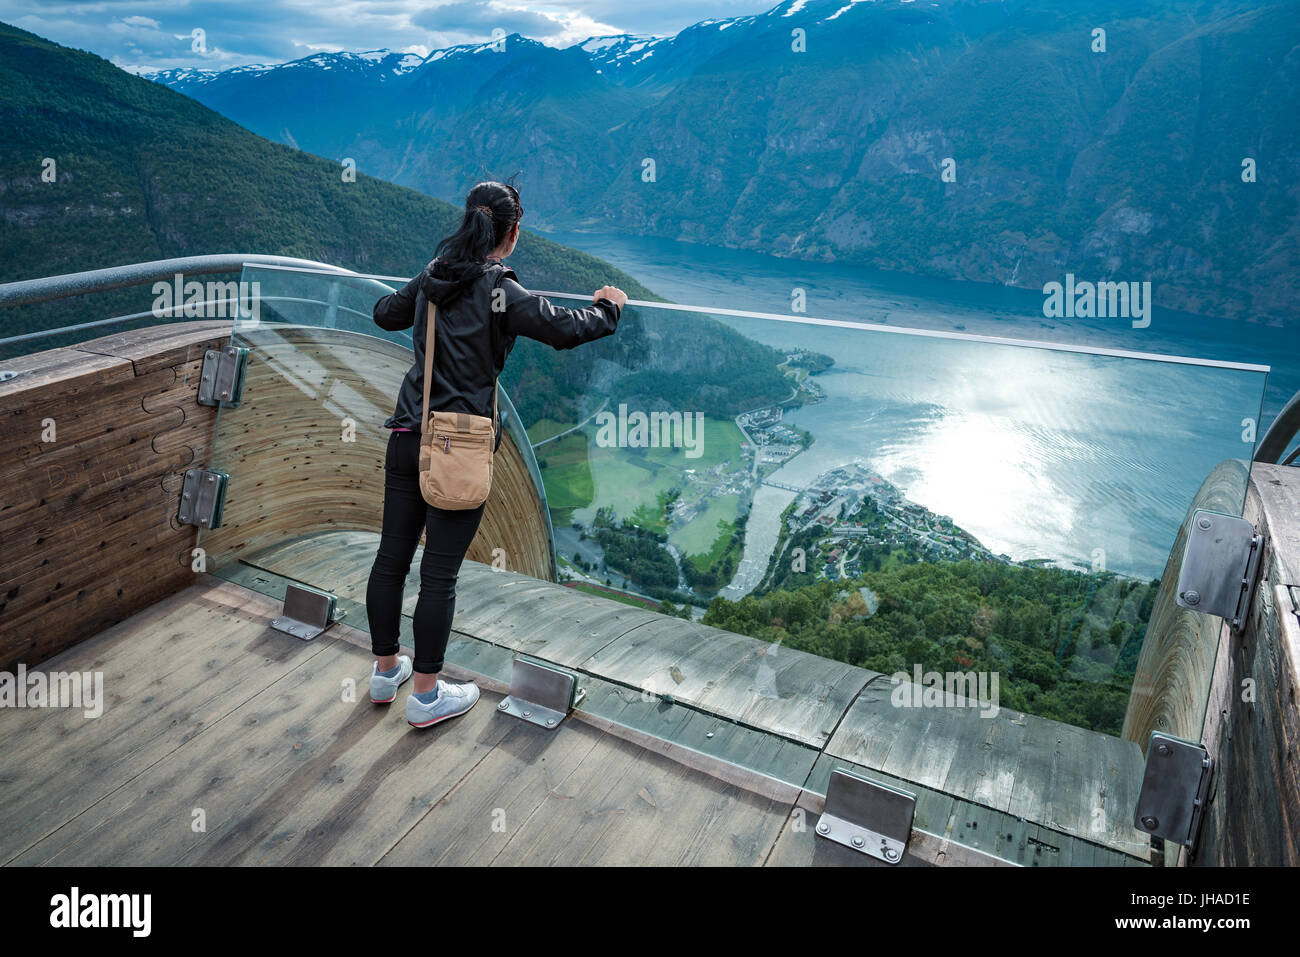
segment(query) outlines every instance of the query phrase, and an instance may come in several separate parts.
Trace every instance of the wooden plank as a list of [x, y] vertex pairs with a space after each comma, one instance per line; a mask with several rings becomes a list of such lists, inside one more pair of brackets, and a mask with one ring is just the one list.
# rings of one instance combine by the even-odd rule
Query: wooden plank
[[[950, 844], [945, 864], [976, 863], [985, 856], [1014, 864], [1027, 865], [1096, 863], [1107, 866], [1135, 864], [1145, 866], [1145, 862], [1128, 851], [1104, 848], [1094, 842], [1044, 827], [1016, 816], [865, 767], [824, 753], [810, 774], [804, 791], [805, 797], [820, 801], [833, 768], [839, 767], [915, 795], [914, 837], [925, 833]], [[1050, 844], [1050, 856], [1043, 858], [1044, 846]]]
[[[102, 382], [102, 386], [81, 397], [74, 391], [51, 386], [41, 393], [42, 399], [21, 410], [3, 409], [5, 459], [0, 464], [0, 481], [6, 503], [12, 507], [29, 508], [38, 496], [18, 494], [32, 485], [43, 490], [60, 488], [87, 468], [101, 470], [118, 465], [117, 459], [143, 455], [149, 448], [147, 442], [138, 448], [128, 447], [152, 436], [157, 413], [146, 412], [141, 404], [142, 396], [174, 384], [174, 370], [162, 370], [143, 381], [129, 375]], [[43, 441], [46, 420], [54, 421], [55, 441]], [[122, 367], [129, 373], [129, 364]]]
[[[212, 836], [237, 823], [287, 777], [324, 749], [345, 746], [352, 738], [340, 734], [339, 716], [363, 705], [374, 718], [373, 707], [363, 692], [355, 704], [340, 704], [340, 681], [347, 676], [359, 680], [363, 674], [354, 647], [325, 637], [310, 644], [295, 668], [280, 673], [270, 685], [257, 680], [250, 696], [222, 705], [208, 728], [116, 788], [18, 861], [85, 866], [175, 864]], [[347, 729], [354, 735], [362, 733], [367, 725], [361, 721]], [[277, 644], [298, 641], [286, 635], [274, 633]], [[196, 812], [201, 812], [204, 830], [195, 830]]]
[[104, 819], [101, 801], [207, 731], [269, 684], [325, 648], [270, 631], [265, 624], [279, 610], [275, 603], [247, 590], [205, 578], [203, 583], [179, 593], [53, 659], [43, 670], [102, 671], [106, 698], [102, 716], [87, 721], [80, 713], [54, 709], [0, 709], [0, 733], [11, 743], [0, 784], [0, 799], [4, 824], [0, 829], [0, 860], [8, 861], [21, 851], [16, 863], [37, 863], [49, 859]]
[[91, 356], [75, 348], [60, 347], [0, 361], [0, 371], [16, 372], [17, 376], [0, 382], [0, 413], [21, 412], [31, 402], [43, 401], [43, 393], [53, 384], [65, 389], [83, 391], [106, 381], [134, 376], [130, 363], [111, 356]]
[[[462, 633], [564, 666], [577, 667], [594, 653], [634, 628], [663, 617], [657, 613], [602, 599], [510, 571], [498, 571], [469, 559], [463, 564], [457, 586], [455, 626]], [[254, 566], [326, 589], [340, 596], [364, 603], [369, 572], [378, 546], [378, 535], [372, 532], [338, 531], [302, 537], [263, 549], [244, 559]], [[402, 613], [412, 616], [418, 596], [421, 549], [417, 547], [404, 597]]]
[[814, 746], [823, 747], [847, 706], [875, 673], [792, 649], [778, 648], [745, 636], [657, 614], [655, 620], [624, 635], [581, 664], [582, 669], [636, 687], [667, 695], [701, 708]]
[[457, 596], [457, 629], [484, 640], [501, 645], [523, 654], [537, 656], [565, 667], [584, 667], [591, 657], [615, 640], [663, 617], [657, 613], [586, 594], [551, 583], [540, 583], [509, 572], [494, 572], [486, 566], [477, 565], [464, 568]]
[[[351, 707], [303, 695], [297, 708], [257, 727], [256, 738], [271, 749], [277, 736], [296, 722], [302, 728], [295, 732], [307, 758], [282, 762], [271, 783], [242, 774], [232, 786], [231, 801], [242, 795], [246, 807], [185, 851], [177, 863], [202, 865], [267, 864], [314, 865], [373, 865], [489, 755], [516, 727], [495, 713], [496, 696], [487, 695], [466, 715], [428, 730], [412, 730], [404, 716], [405, 691], [387, 708], [370, 705], [363, 682], [361, 700]], [[340, 680], [363, 673], [370, 657], [352, 647], [337, 663], [312, 681], [337, 700]], [[205, 766], [239, 766], [242, 744], [233, 738], [208, 742]], [[189, 800], [210, 799], [208, 791], [176, 799], [179, 807]]]
[[643, 700], [641, 694], [588, 675], [582, 680], [588, 694], [573, 717], [601, 730], [731, 784], [787, 804], [794, 802], [816, 759], [817, 750], [683, 706], [653, 699]]
[[[510, 836], [494, 862], [548, 866], [628, 865], [632, 866], [693, 865], [704, 863], [726, 866], [762, 864], [777, 837], [788, 807], [714, 780], [650, 752], [605, 735], [581, 761]], [[564, 728], [571, 735], [577, 728]]]
[[[582, 724], [570, 722], [554, 733], [517, 720], [509, 726], [509, 736], [432, 805], [422, 817], [389, 848], [379, 863], [388, 866], [484, 866], [500, 858], [510, 841], [541, 807], [548, 796], [561, 792], [577, 768], [601, 743], [602, 733]], [[492, 704], [500, 698], [493, 695]]]
[[202, 355], [208, 348], [219, 348], [229, 343], [233, 326], [233, 319], [177, 322], [119, 332], [79, 344], [73, 348], [84, 352], [127, 359], [133, 363], [137, 376], [159, 368], [170, 367], [193, 361], [201, 362]]
[[1230, 514], [1239, 514], [1250, 476], [1246, 464], [1229, 459], [1219, 464], [1203, 482], [1181, 525], [1167, 561], [1148, 622], [1125, 715], [1122, 737], [1144, 750], [1153, 730], [1188, 739], [1199, 739], [1221, 627], [1221, 620], [1177, 605], [1175, 593], [1194, 509], [1203, 508]]
[[1070, 834], [1132, 854], [1147, 846], [1147, 839], [1131, 826], [1143, 768], [1142, 756], [1134, 743], [1006, 709], [984, 718], [979, 707], [898, 707], [892, 701], [893, 686], [881, 678], [866, 686], [846, 714], [825, 752], [908, 782], [1031, 821], [1039, 821]]

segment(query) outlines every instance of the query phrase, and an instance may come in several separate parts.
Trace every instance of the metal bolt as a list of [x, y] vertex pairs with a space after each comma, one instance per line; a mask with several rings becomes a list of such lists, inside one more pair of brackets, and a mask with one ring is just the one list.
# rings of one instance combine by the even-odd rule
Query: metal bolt
[[1190, 605], [1195, 605], [1200, 603], [1200, 593], [1194, 590], [1189, 590], [1183, 593], [1183, 597], [1185, 602]]
[[1160, 743], [1157, 748], [1157, 753], [1163, 756], [1169, 756], [1172, 752], [1169, 746], [1164, 743]]
[[900, 855], [896, 849], [886, 847], [883, 852], [886, 859], [892, 862], [898, 860]]
[[1153, 816], [1147, 816], [1142, 818], [1142, 825], [1149, 830], [1155, 830], [1159, 823], [1157, 818]]
[[1211, 523], [1210, 519], [1203, 517], [1199, 521], [1199, 526], [1203, 529], [1207, 529], [1211, 528]]
[[711, 731], [706, 733], [706, 738], [710, 739], [714, 737], [714, 732]]
[[522, 713], [524, 717], [530, 717], [531, 715], [531, 711], [527, 710], [526, 710]]
[[817, 825], [817, 831], [822, 834], [827, 834], [830, 830], [830, 826], [823, 822], [822, 822]]
[[555, 726], [555, 718], [549, 718], [545, 721], [547, 726]]
[[498, 708], [500, 710], [508, 710], [508, 703], [504, 700], [499, 703]]
[[861, 836], [854, 836], [852, 839], [852, 844], [856, 847], [863, 847], [865, 842]]

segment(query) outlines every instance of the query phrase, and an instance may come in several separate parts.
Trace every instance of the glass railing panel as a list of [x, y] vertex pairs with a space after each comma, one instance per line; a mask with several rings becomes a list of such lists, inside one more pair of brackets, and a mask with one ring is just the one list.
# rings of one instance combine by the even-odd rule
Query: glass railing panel
[[[648, 734], [708, 753], [710, 722], [728, 724], [725, 752], [739, 765], [816, 789], [813, 756], [858, 766], [986, 814], [1025, 821], [1071, 841], [1140, 862], [1148, 844], [1130, 820], [1148, 727], [1132, 717], [1135, 677], [1152, 668], [1147, 631], [1173, 583], [1166, 565], [1203, 480], [1214, 474], [1221, 509], [1240, 515], [1265, 377], [1260, 367], [996, 340], [986, 337], [640, 304], [627, 307], [616, 336], [564, 353], [520, 339], [501, 381], [517, 409], [517, 443], [531, 447], [549, 511], [562, 584], [628, 608], [625, 629], [583, 644], [561, 634], [551, 648], [597, 689], [586, 706]], [[347, 623], [364, 628], [364, 582], [375, 550], [386, 420], [411, 359], [409, 335], [379, 331], [368, 318], [375, 300], [397, 282], [251, 267], [244, 279], [260, 283], [260, 315], [234, 323], [234, 340], [252, 351], [244, 405], [221, 412], [213, 464], [230, 469], [229, 526], [204, 533], [202, 543], [215, 567], [261, 568], [335, 592], [354, 604]], [[510, 595], [469, 588], [464, 613], [487, 623], [478, 635], [457, 635], [448, 659], [472, 655], [499, 671], [515, 651], [549, 660], [546, 640], [528, 646], [491, 615]], [[1177, 678], [1194, 691], [1179, 705], [1188, 729], [1199, 729], [1209, 675]], [[695, 619], [720, 631], [631, 623], [640, 609]]]
[[409, 344], [410, 332], [389, 332], [374, 325], [372, 311], [376, 300], [402, 284], [396, 280], [382, 281], [374, 278], [304, 269], [250, 264], [244, 270], [240, 280], [253, 292], [261, 311], [255, 316], [241, 316], [235, 327], [236, 334], [248, 334], [263, 321], [275, 324], [304, 325], [362, 333]]
[[168, 280], [51, 301], [0, 308], [0, 362], [52, 349], [83, 345], [88, 342], [174, 323], [212, 322], [231, 324], [242, 307], [247, 308], [249, 300], [241, 297], [238, 273], [173, 278]]
[[[364, 602], [364, 572], [375, 553], [362, 531], [375, 526], [382, 501], [384, 453], [388, 432], [381, 426], [392, 412], [399, 385], [410, 366], [409, 335], [379, 330], [370, 318], [374, 302], [393, 287], [373, 279], [308, 270], [290, 270], [248, 265], [240, 278], [251, 297], [251, 307], [231, 321], [231, 344], [249, 350], [241, 404], [219, 410], [211, 466], [231, 476], [221, 527], [201, 532], [199, 545], [208, 569], [220, 573], [234, 562], [278, 571], [304, 583], [334, 590], [339, 583], [361, 580], [360, 591], [339, 591], [342, 598]], [[336, 550], [352, 561], [356, 568], [314, 566], [313, 537], [335, 531], [354, 536]]]

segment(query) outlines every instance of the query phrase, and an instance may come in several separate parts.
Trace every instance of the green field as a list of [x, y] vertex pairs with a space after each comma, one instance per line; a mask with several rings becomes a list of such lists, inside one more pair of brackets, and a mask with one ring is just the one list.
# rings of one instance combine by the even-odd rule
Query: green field
[[[711, 499], [704, 510], [684, 526], [674, 531], [670, 536], [670, 540], [696, 561], [696, 566], [703, 570], [720, 558], [734, 528], [734, 521], [739, 511], [740, 495], [730, 494]], [[719, 522], [723, 523], [723, 529], [719, 528]]]
[[[572, 428], [575, 423], [571, 422], [560, 422], [548, 418], [544, 418], [527, 427], [526, 432], [530, 442], [535, 444]], [[536, 451], [538, 459], [545, 458], [551, 446], [547, 445]]]
[[[685, 448], [610, 448], [595, 445], [596, 427], [593, 423], [538, 450], [547, 467], [541, 470], [554, 523], [567, 525], [577, 521], [590, 526], [599, 508], [611, 508], [617, 518], [667, 536], [699, 570], [706, 570], [724, 557], [743, 504], [739, 493], [718, 494], [708, 499], [702, 511], [683, 527], [668, 532], [665, 511], [670, 491], [688, 485], [688, 469], [698, 474], [728, 462], [731, 469], [740, 469], [743, 435], [731, 419], [705, 419], [699, 457], [687, 458]], [[555, 423], [538, 422], [539, 429], [553, 427]]]
[[[650, 523], [652, 527], [662, 528], [662, 495], [686, 482], [686, 470], [704, 471], [728, 460], [739, 467], [742, 435], [731, 420], [705, 419], [701, 456], [689, 459], [684, 448], [606, 448], [595, 445], [595, 425], [590, 425], [542, 448], [540, 457], [548, 462], [542, 474], [550, 508], [572, 510], [572, 518], [590, 524], [598, 508], [611, 507], [619, 518]], [[730, 511], [724, 511], [711, 504], [707, 511], [711, 528], [719, 518], [735, 519], [738, 497], [729, 495]], [[714, 537], [701, 544], [702, 536], [694, 532], [687, 536], [693, 547], [708, 549]]]

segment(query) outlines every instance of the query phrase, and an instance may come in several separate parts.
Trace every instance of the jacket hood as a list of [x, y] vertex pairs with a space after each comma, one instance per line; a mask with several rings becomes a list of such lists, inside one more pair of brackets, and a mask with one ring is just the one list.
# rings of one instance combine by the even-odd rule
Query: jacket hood
[[421, 275], [420, 287], [426, 298], [440, 306], [444, 305], [460, 297], [482, 276], [491, 268], [497, 265], [495, 261], [450, 263], [435, 259], [427, 265]]

